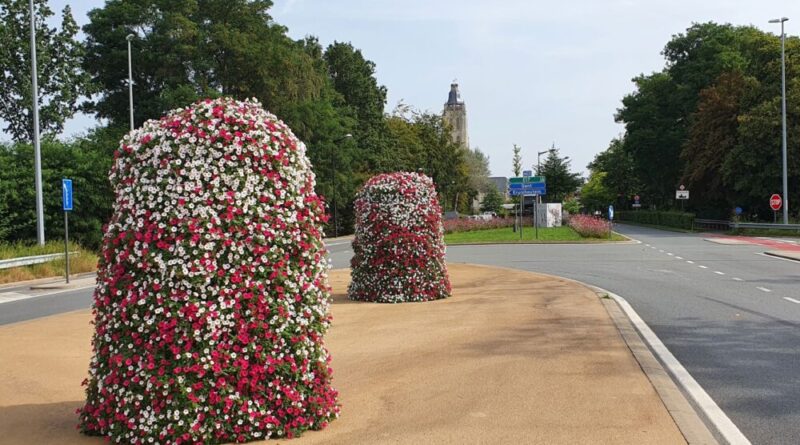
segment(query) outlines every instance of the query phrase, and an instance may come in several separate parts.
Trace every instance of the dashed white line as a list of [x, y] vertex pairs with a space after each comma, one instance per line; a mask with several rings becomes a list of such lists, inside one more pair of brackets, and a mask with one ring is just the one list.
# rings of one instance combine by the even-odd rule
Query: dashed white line
[[800, 304], [800, 300], [795, 299], [790, 297], [784, 297], [782, 298], [793, 303]]
[[707, 269], [707, 266], [701, 265], [698, 266], [698, 267], [703, 269]]
[[664, 250], [659, 249], [660, 254], [661, 253], [664, 253]]
[[675, 256], [674, 255], [673, 253], [667, 253], [667, 255], [671, 256]]
[[721, 275], [725, 275], [725, 273], [720, 271], [714, 271], [715, 274]]
[[683, 260], [683, 258], [679, 256], [674, 257], [679, 260]]
[[759, 287], [756, 288], [764, 292], [771, 292], [771, 290], [767, 288], [759, 286]]
[[738, 277], [733, 277], [734, 282], [735, 281], [739, 281], [740, 282], [744, 281], [744, 280]]
[[694, 264], [694, 261], [689, 260], [685, 261], [689, 264]]

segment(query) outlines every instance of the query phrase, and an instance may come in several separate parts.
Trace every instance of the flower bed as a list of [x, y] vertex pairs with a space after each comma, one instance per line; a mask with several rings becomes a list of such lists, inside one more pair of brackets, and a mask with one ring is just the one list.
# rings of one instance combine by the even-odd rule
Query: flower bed
[[452, 233], [473, 231], [478, 230], [491, 229], [507, 227], [512, 227], [514, 224], [514, 218], [494, 218], [490, 220], [479, 220], [462, 218], [461, 218], [444, 221], [444, 230], [446, 234]]
[[303, 145], [288, 127], [254, 101], [204, 100], [184, 109], [174, 110], [162, 119], [149, 121], [123, 139], [109, 177], [115, 192], [114, 213], [105, 231], [93, 307], [95, 331], [85, 405], [80, 411], [80, 428], [87, 434], [109, 436], [112, 443], [221, 443], [294, 436], [308, 429], [320, 429], [338, 415], [337, 393], [330, 385], [329, 357], [322, 340], [330, 322], [328, 311], [330, 293], [320, 227], [324, 220], [323, 204], [314, 192], [314, 177]]
[[445, 251], [441, 213], [434, 184], [428, 176], [415, 173], [393, 173], [375, 176], [368, 181], [357, 194], [355, 202], [356, 229], [353, 243], [352, 280], [348, 290], [349, 298], [356, 300], [393, 303], [416, 301], [426, 301], [448, 297], [451, 289], [444, 259]]
[[611, 229], [610, 223], [606, 220], [586, 215], [579, 214], [570, 216], [568, 225], [582, 236], [585, 237], [604, 238], [609, 237]]

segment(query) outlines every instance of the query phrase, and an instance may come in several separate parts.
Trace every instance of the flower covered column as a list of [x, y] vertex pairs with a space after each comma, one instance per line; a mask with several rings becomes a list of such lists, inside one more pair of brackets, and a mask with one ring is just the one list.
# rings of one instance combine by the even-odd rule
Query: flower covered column
[[330, 387], [331, 372], [323, 338], [330, 322], [328, 311], [330, 294], [320, 228], [325, 219], [323, 207], [314, 190], [314, 178], [303, 145], [288, 127], [254, 101], [205, 100], [148, 123], [123, 138], [110, 177], [115, 193], [114, 213], [105, 231], [93, 309], [95, 330], [85, 406], [80, 410], [80, 428], [88, 434], [109, 436], [113, 443], [208, 444], [292, 436], [309, 429], [320, 429], [338, 415], [337, 392]]
[[350, 299], [367, 301], [393, 303], [434, 300], [449, 297], [451, 288], [444, 259], [445, 251], [441, 213], [433, 180], [422, 174], [401, 172], [376, 176], [370, 179], [357, 194], [355, 202], [356, 231], [353, 243], [352, 280], [348, 290]]

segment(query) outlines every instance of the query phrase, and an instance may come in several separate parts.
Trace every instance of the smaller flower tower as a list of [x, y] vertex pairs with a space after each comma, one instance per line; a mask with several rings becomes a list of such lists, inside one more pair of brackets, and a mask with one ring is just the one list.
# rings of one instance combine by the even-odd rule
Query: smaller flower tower
[[369, 179], [357, 195], [355, 202], [356, 229], [353, 244], [354, 255], [351, 261], [352, 271], [352, 280], [348, 290], [349, 298], [353, 300], [388, 303], [417, 302], [446, 298], [450, 295], [451, 288], [444, 258], [445, 252], [441, 211], [433, 181], [425, 174], [399, 172], [379, 175]]

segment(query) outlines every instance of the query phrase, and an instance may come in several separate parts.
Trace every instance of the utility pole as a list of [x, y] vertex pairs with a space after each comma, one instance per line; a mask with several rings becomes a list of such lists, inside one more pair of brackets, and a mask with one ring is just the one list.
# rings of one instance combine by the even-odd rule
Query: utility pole
[[779, 19], [768, 20], [771, 23], [781, 23], [781, 57], [782, 113], [782, 175], [783, 197], [783, 223], [788, 225], [789, 202], [788, 191], [787, 168], [787, 147], [786, 102], [785, 56], [785, 41], [784, 22], [788, 21], [788, 17], [783, 17]]

